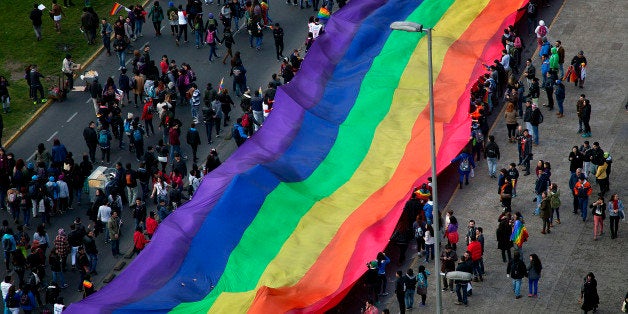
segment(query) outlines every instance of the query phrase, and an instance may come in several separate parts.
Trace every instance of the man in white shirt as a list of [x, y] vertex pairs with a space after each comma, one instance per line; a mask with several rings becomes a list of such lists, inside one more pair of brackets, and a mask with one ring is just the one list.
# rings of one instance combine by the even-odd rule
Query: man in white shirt
[[105, 237], [105, 243], [107, 243], [110, 241], [109, 236], [109, 231], [107, 227], [109, 221], [111, 217], [111, 212], [112, 212], [111, 208], [108, 204], [104, 204], [99, 207], [98, 212], [97, 219], [103, 223], [105, 227], [104, 229]]
[[67, 78], [67, 83], [68, 81], [67, 89], [72, 91], [74, 82], [73, 77], [74, 72], [73, 74], [75, 64], [72, 60], [72, 56], [70, 54], [66, 54], [66, 56], [63, 60], [62, 69], [62, 71]]
[[[2, 293], [2, 299], [5, 300], [9, 289], [13, 284], [12, 281], [12, 277], [9, 275], [7, 275], [2, 283], [0, 283], [0, 289]], [[6, 304], [5, 307], [6, 309]]]

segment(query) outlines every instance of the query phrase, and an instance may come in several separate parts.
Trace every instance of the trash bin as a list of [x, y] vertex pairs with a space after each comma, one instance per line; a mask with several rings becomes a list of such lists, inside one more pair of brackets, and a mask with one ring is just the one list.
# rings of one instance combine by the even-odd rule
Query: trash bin
[[109, 181], [114, 175], [117, 169], [113, 168], [109, 168], [104, 166], [99, 166], [92, 172], [88, 178], [89, 193], [91, 202], [94, 202], [96, 193], [94, 192], [98, 189], [102, 189], [104, 191], [106, 185]]

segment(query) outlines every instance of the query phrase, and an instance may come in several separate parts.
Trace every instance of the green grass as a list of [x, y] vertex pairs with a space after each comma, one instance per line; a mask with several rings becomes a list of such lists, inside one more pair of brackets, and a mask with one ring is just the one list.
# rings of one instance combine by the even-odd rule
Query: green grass
[[[66, 15], [62, 21], [62, 30], [60, 35], [55, 32], [53, 22], [47, 14], [52, 5], [51, 0], [37, 1], [20, 0], [16, 1], [0, 1], [0, 74], [6, 77], [10, 81], [11, 113], [3, 114], [4, 128], [4, 141], [11, 137], [43, 104], [34, 105], [28, 97], [28, 87], [24, 78], [24, 68], [29, 64], [37, 64], [42, 74], [47, 77], [43, 81], [45, 94], [51, 86], [57, 84], [59, 76], [62, 76], [61, 65], [66, 53], [65, 46], [76, 63], [82, 64], [103, 44], [89, 45], [80, 30], [80, 18], [84, 2], [83, 0], [73, 0], [75, 7], [63, 8]], [[43, 12], [42, 41], [37, 42], [29, 15], [32, 8], [33, 2], [42, 3], [48, 8]], [[115, 1], [109, 0], [91, 0], [91, 4], [100, 17], [106, 17], [110, 22], [114, 17], [109, 16], [109, 12]], [[126, 6], [139, 1], [122, 0], [116, 1]], [[75, 85], [82, 85], [79, 79], [75, 79]], [[63, 5], [63, 0], [58, 0], [59, 4]], [[119, 14], [127, 13], [123, 10]]]

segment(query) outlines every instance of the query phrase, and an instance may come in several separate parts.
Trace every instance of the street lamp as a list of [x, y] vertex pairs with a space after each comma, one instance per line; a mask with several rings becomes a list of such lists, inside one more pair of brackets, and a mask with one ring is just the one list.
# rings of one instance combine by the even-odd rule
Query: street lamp
[[[433, 212], [437, 212], [440, 220], [440, 213], [438, 209], [438, 194], [436, 160], [435, 134], [434, 117], [433, 71], [432, 56], [432, 28], [424, 28], [422, 24], [406, 21], [397, 21], [390, 24], [391, 30], [399, 30], [408, 32], [427, 33], [428, 43], [428, 70], [429, 96], [430, 134], [432, 183]], [[435, 241], [435, 247], [434, 251], [435, 257], [435, 274], [440, 274], [440, 227], [439, 220], [435, 220], [436, 228], [434, 237]], [[442, 306], [441, 283], [440, 278], [436, 282], [437, 301], [436, 304], [436, 313], [442, 313]]]

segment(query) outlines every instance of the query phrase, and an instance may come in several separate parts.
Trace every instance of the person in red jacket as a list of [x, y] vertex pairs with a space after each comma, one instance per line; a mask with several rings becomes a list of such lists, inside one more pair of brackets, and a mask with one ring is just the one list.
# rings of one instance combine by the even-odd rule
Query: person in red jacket
[[473, 265], [474, 281], [478, 281], [479, 276], [479, 281], [483, 281], [483, 274], [481, 270], [480, 263], [483, 253], [481, 243], [477, 239], [475, 234], [472, 234], [470, 238], [471, 240], [466, 250], [470, 253]]
[[150, 241], [149, 239], [148, 241], [142, 231], [142, 226], [137, 226], [133, 237], [134, 245], [134, 252], [139, 254], [145, 247]]
[[155, 232], [158, 226], [158, 223], [155, 218], [155, 212], [150, 210], [149, 217], [146, 218], [146, 223], [145, 221], [146, 227], [146, 232], [148, 236], [149, 239], [151, 239]]
[[592, 189], [590, 183], [586, 179], [585, 174], [580, 174], [579, 180], [575, 185], [573, 191], [574, 195], [577, 197], [578, 203], [579, 208], [581, 212], [582, 221], [586, 221], [587, 215], [587, 209], [588, 205], [589, 197], [592, 193]]

